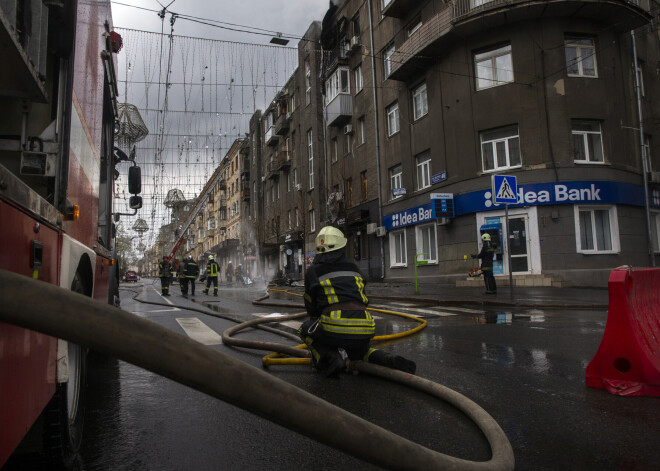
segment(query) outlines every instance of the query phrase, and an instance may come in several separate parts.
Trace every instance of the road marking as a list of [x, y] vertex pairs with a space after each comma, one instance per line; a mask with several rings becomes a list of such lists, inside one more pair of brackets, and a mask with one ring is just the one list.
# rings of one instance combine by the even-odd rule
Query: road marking
[[[254, 316], [263, 318], [275, 318], [285, 316], [290, 314], [274, 313], [253, 313]], [[280, 322], [280, 324], [290, 327], [296, 330], [302, 325], [302, 321], [290, 320], [291, 321]], [[273, 319], [274, 322], [277, 319]]]
[[416, 317], [423, 317], [424, 315], [439, 316], [450, 316], [457, 315], [456, 313], [440, 310], [442, 308], [413, 308], [415, 307], [405, 308], [401, 307], [394, 309], [392, 309], [391, 305], [372, 305], [373, 308], [378, 309], [395, 311], [399, 311], [406, 314]]
[[176, 318], [176, 320], [189, 337], [194, 340], [205, 345], [218, 345], [222, 344], [222, 340], [221, 336], [197, 318], [193, 317], [191, 318]]

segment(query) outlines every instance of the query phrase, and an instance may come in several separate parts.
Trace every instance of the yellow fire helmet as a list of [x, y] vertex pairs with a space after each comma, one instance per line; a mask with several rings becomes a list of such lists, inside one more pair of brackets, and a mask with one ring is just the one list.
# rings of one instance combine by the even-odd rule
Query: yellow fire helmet
[[209, 261], [214, 260], [214, 256], [213, 255], [209, 255], [208, 258]]
[[484, 233], [481, 237], [483, 241], [491, 241], [491, 237], [488, 233]]
[[326, 226], [320, 230], [315, 240], [316, 250], [319, 254], [333, 251], [341, 249], [346, 246], [347, 240], [341, 230], [331, 226]]

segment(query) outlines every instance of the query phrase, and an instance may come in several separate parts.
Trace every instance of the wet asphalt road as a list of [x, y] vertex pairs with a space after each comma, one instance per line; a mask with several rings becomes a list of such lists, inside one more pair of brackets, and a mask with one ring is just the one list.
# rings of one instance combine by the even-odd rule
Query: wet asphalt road
[[[660, 402], [658, 398], [616, 397], [584, 386], [584, 369], [596, 351], [605, 328], [606, 312], [599, 310], [484, 310], [474, 307], [426, 306], [414, 309], [425, 316], [429, 326], [417, 335], [381, 347], [417, 361], [419, 375], [465, 394], [492, 415], [510, 439], [516, 458], [516, 469], [527, 470], [654, 470], [660, 468]], [[371, 465], [320, 444], [252, 414], [124, 362], [94, 354], [91, 358], [83, 456], [84, 470], [205, 470], [378, 469]], [[489, 446], [477, 428], [458, 410], [416, 391], [365, 375], [344, 375], [338, 380], [324, 379], [305, 366], [271, 366], [267, 372], [404, 437], [442, 453], [477, 461], [489, 459]], [[131, 299], [137, 290], [140, 299], [162, 303], [158, 282], [146, 281], [138, 285], [121, 285], [122, 308], [181, 333], [200, 326], [194, 318], [219, 334], [236, 323], [184, 309], [198, 305], [175, 294], [166, 299], [175, 306], [148, 305]], [[246, 319], [274, 312], [293, 313], [301, 310], [253, 306], [250, 301], [264, 293], [263, 289], [221, 288], [219, 298], [202, 295], [198, 284], [196, 302], [216, 306], [217, 312]], [[377, 334], [394, 333], [413, 328], [416, 322], [377, 313]], [[261, 357], [269, 352], [238, 349], [219, 344], [211, 346], [261, 369]], [[250, 330], [237, 334], [242, 338], [296, 344], [291, 340], [263, 331]], [[411, 312], [410, 304], [372, 300], [372, 307]], [[270, 299], [301, 303], [301, 298], [274, 293]]]

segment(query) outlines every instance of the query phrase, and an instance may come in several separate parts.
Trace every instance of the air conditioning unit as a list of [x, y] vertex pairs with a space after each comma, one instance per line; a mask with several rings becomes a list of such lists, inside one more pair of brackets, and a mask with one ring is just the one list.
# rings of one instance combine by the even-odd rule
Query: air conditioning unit
[[344, 126], [344, 134], [347, 135], [352, 135], [353, 133], [353, 129], [351, 124], [349, 124]]
[[386, 235], [386, 230], [384, 226], [378, 226], [376, 229], [376, 236], [378, 237], [382, 237]]
[[295, 185], [295, 190], [297, 191], [301, 191], [302, 187], [300, 183], [299, 183]]
[[367, 234], [372, 234], [376, 232], [377, 228], [377, 223], [368, 223], [366, 229]]
[[443, 225], [449, 225], [451, 222], [451, 218], [438, 218], [437, 220], [437, 224], [442, 226]]
[[356, 35], [356, 36], [351, 37], [350, 41], [350, 45], [351, 49], [355, 49], [360, 47], [361, 46], [360, 37]]
[[649, 180], [650, 181], [656, 183], [660, 183], [660, 172], [648, 172]]

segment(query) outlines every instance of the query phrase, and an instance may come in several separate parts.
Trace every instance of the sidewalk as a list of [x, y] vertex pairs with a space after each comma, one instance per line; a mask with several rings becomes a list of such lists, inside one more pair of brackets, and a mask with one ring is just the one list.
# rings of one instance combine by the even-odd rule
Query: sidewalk
[[433, 303], [446, 304], [481, 304], [529, 307], [539, 306], [546, 307], [608, 308], [608, 290], [604, 288], [562, 288], [540, 287], [514, 287], [512, 300], [509, 286], [499, 287], [496, 295], [485, 295], [483, 287], [457, 287], [453, 285], [428, 284], [420, 283], [418, 287], [419, 294], [415, 293], [415, 283], [387, 283], [370, 282], [365, 289], [367, 296], [371, 298], [411, 300], [419, 301], [426, 300]]

